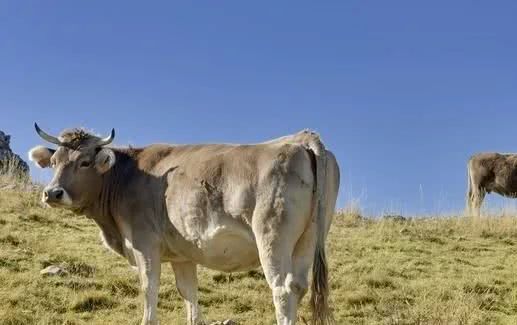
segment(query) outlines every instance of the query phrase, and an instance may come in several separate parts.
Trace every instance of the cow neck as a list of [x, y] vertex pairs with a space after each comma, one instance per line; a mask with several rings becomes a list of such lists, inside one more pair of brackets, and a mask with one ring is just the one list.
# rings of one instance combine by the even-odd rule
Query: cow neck
[[[97, 202], [88, 213], [94, 221], [98, 224], [102, 231], [117, 239], [121, 242], [121, 233], [114, 218], [121, 216], [122, 211], [127, 212], [128, 199], [137, 199], [126, 191], [143, 179], [148, 184], [154, 180], [154, 186], [165, 180], [161, 177], [152, 176], [143, 172], [137, 167], [139, 149], [129, 149], [115, 149], [116, 161], [115, 165], [105, 175], [103, 181], [102, 189]], [[161, 218], [166, 212], [165, 201], [158, 203], [156, 201], [155, 211], [156, 217], [151, 219], [160, 223], [154, 226], [154, 230], [156, 234], [164, 239], [163, 245], [167, 251], [177, 256], [192, 258], [198, 261], [203, 261], [203, 254], [196, 246], [186, 241], [168, 219]], [[166, 174], [174, 170], [176, 168], [171, 168]], [[150, 203], [151, 199], [146, 201]]]
[[124, 183], [127, 179], [127, 169], [129, 168], [128, 163], [131, 158], [127, 155], [113, 148], [116, 158], [116, 162], [110, 170], [103, 175], [102, 187], [98, 198], [87, 212], [88, 215], [101, 227], [103, 231], [115, 234], [120, 232], [119, 231], [114, 218], [121, 203], [120, 200], [123, 200], [125, 187]]

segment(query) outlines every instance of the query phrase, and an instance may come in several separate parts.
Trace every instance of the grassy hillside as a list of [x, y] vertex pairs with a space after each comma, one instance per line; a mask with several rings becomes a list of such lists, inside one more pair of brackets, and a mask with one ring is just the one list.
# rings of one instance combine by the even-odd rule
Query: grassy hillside
[[[368, 221], [348, 215], [337, 215], [328, 241], [333, 305], [337, 324], [517, 324], [517, 219], [504, 217], [476, 220], [457, 218], [430, 219], [413, 221]], [[97, 227], [91, 221], [73, 215], [65, 211], [43, 208], [39, 202], [39, 193], [8, 187], [0, 190], [0, 324], [138, 324], [141, 316], [141, 300], [139, 296], [137, 277], [124, 260], [107, 251], [100, 243]], [[201, 302], [206, 316], [211, 320], [233, 319], [242, 324], [273, 324], [273, 310], [269, 289], [260, 270], [246, 273], [227, 274], [201, 269], [199, 273]], [[162, 324], [185, 324], [183, 302], [175, 290], [172, 269], [164, 264], [159, 309]], [[44, 277], [38, 272], [49, 264], [63, 264], [70, 274], [64, 276]], [[307, 318], [307, 296], [301, 313]]]

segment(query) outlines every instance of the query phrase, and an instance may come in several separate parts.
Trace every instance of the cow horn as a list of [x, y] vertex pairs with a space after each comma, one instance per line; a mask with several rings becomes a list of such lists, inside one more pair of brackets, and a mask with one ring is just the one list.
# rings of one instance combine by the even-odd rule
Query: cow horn
[[99, 140], [97, 144], [98, 146], [102, 146], [110, 144], [113, 140], [115, 136], [115, 131], [114, 127], [111, 131], [111, 134], [107, 137]]
[[34, 123], [34, 124], [36, 131], [40, 137], [49, 142], [58, 145], [62, 145], [61, 141], [57, 138], [48, 134], [41, 129], [37, 124], [38, 123]]

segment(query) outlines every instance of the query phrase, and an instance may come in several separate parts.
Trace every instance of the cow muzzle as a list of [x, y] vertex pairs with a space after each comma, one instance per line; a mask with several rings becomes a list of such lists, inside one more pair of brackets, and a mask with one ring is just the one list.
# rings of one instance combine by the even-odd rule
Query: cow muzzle
[[70, 205], [71, 201], [69, 196], [65, 190], [61, 187], [48, 187], [44, 189], [42, 196], [42, 201], [50, 205]]

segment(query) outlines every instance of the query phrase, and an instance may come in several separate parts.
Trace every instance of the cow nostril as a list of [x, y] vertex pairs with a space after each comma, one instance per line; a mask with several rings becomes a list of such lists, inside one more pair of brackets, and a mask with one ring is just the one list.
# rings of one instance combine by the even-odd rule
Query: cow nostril
[[44, 191], [43, 193], [43, 197], [44, 199], [48, 199], [49, 195], [48, 191]]
[[62, 199], [64, 192], [63, 190], [56, 190], [55, 193], [55, 198], [59, 200]]

